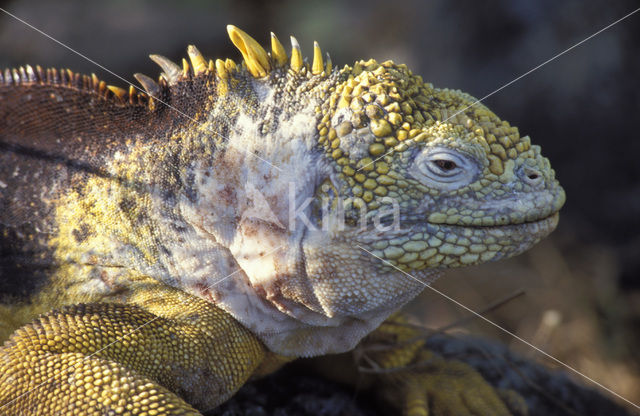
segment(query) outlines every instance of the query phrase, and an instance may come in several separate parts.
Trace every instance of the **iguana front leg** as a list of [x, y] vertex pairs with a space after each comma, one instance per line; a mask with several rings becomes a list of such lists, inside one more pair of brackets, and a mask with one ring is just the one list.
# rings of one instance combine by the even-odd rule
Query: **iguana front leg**
[[526, 415], [526, 407], [523, 399], [514, 392], [496, 390], [473, 368], [467, 364], [456, 360], [445, 360], [425, 347], [424, 334], [419, 330], [408, 325], [405, 316], [395, 315], [386, 321], [374, 332], [364, 339], [356, 350], [356, 361], [361, 372], [376, 376], [375, 384], [387, 401], [401, 407], [405, 415], [417, 416], [462, 415]]
[[0, 413], [7, 415], [77, 414], [90, 415], [121, 414], [200, 415], [189, 403], [199, 409], [210, 409], [231, 396], [260, 364], [264, 356], [264, 348], [260, 342], [227, 314], [208, 303], [172, 289], [138, 295], [138, 305], [104, 304], [75, 305], [44, 315], [32, 323], [18, 330], [0, 350]]

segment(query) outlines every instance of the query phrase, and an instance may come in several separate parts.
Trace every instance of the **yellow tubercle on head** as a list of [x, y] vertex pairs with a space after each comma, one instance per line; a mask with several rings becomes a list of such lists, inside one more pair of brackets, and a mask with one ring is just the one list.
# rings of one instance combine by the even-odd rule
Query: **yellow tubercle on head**
[[[381, 64], [371, 60], [357, 62], [354, 66], [343, 69], [344, 82], [338, 84], [330, 98], [333, 117], [336, 113], [350, 116], [332, 125], [328, 118], [318, 130], [328, 132], [319, 140], [328, 149], [342, 148], [344, 155], [350, 155], [352, 164], [356, 166], [363, 157], [358, 150], [354, 154], [348, 151], [353, 141], [354, 131], [367, 126], [372, 134], [368, 147], [372, 156], [390, 155], [421, 142], [434, 140], [446, 133], [447, 128], [455, 126], [459, 135], [473, 137], [483, 144], [483, 148], [489, 151], [489, 170], [498, 176], [503, 173], [505, 161], [529, 150], [530, 142], [528, 138], [521, 139], [517, 129], [502, 121], [484, 106], [475, 103], [471, 97], [461, 92], [444, 89], [435, 89], [429, 84], [423, 83], [421, 77], [415, 76], [403, 65], [397, 65], [389, 61]], [[332, 141], [326, 137], [333, 131]]]

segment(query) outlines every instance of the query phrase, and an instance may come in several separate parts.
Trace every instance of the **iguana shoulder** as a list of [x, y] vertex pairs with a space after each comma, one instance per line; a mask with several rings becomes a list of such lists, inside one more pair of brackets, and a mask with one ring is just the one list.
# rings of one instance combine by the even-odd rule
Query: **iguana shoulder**
[[[238, 356], [252, 363], [215, 398], [201, 403], [218, 403], [253, 372], [264, 372], [282, 361], [275, 356], [298, 357], [348, 351], [445, 269], [496, 260], [523, 252], [553, 230], [565, 197], [547, 160], [529, 140], [466, 93], [433, 87], [403, 65], [368, 60], [336, 70], [315, 44], [313, 63], [306, 63], [294, 38], [290, 56], [273, 34], [270, 54], [241, 30], [229, 25], [230, 38], [245, 58], [240, 65], [230, 60], [207, 61], [193, 45], [181, 67], [161, 56], [151, 55], [163, 71], [158, 81], [136, 74], [146, 92], [109, 86], [92, 76], [28, 67], [5, 72], [0, 82], [0, 182], [3, 276], [2, 324], [5, 335], [44, 310], [81, 303], [94, 304], [120, 332], [143, 324], [142, 317], [159, 317], [178, 324], [197, 315], [211, 335], [220, 334], [209, 315], [238, 323], [238, 338], [254, 352]], [[68, 308], [35, 325], [62, 337], [55, 322], [83, 312]], [[173, 300], [208, 304], [215, 312], [182, 316]], [[5, 348], [12, 354], [30, 339], [29, 330], [20, 331]], [[118, 314], [109, 304], [130, 305], [136, 313], [118, 324]], [[153, 378], [156, 372], [136, 365], [135, 370]], [[118, 343], [117, 330], [102, 341]], [[171, 384], [176, 372], [168, 372], [163, 385]], [[179, 365], [178, 375], [193, 367]], [[158, 303], [157, 297], [166, 298], [168, 307]], [[219, 368], [212, 378], [225, 377]]]

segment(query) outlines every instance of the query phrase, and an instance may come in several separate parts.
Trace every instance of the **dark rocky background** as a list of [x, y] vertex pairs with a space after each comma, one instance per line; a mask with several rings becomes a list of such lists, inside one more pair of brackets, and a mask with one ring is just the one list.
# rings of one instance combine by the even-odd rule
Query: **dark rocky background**
[[[569, 197], [559, 227], [553, 236], [526, 254], [505, 262], [451, 272], [434, 286], [477, 311], [517, 290], [525, 292], [486, 316], [636, 403], [640, 401], [640, 253], [640, 16], [639, 12], [488, 98], [485, 102], [494, 112], [518, 126], [523, 135], [530, 135], [549, 157]], [[0, 0], [0, 6], [130, 81], [135, 71], [155, 75], [160, 71], [145, 57], [150, 53], [160, 53], [176, 60], [186, 55], [186, 45], [194, 42], [206, 56], [239, 58], [226, 35], [225, 25], [233, 22], [265, 45], [272, 30], [283, 40], [295, 33], [306, 56], [310, 56], [313, 39], [331, 54], [335, 66], [362, 58], [391, 59], [403, 62], [436, 86], [458, 88], [481, 98], [639, 7], [638, 1], [573, 0], [557, 1], [466, 0], [396, 1], [375, 0], [344, 2], [333, 0], [301, 2], [291, 1], [116, 1], [112, 2]], [[111, 83], [122, 86], [127, 84], [8, 16], [0, 12], [0, 67], [30, 63], [94, 73]], [[436, 329], [466, 316], [464, 311], [428, 290], [408, 308], [420, 322]], [[453, 330], [501, 340], [526, 357], [542, 360], [539, 354], [482, 322], [472, 321]]]

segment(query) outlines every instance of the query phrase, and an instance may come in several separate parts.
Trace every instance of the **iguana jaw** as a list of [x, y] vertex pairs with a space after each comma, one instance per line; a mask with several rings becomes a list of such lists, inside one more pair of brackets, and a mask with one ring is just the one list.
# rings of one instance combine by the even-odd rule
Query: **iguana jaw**
[[[394, 230], [390, 229], [384, 233], [368, 230], [356, 236], [357, 241], [369, 250], [374, 255], [385, 260], [381, 267], [397, 267], [405, 271], [414, 271], [426, 268], [450, 268], [467, 266], [514, 256], [523, 252], [551, 233], [558, 226], [559, 210], [565, 202], [564, 191], [558, 185], [551, 190], [516, 196], [502, 202], [489, 205], [485, 202], [480, 202], [477, 207], [468, 198], [464, 201], [476, 212], [486, 212], [482, 223], [472, 222], [475, 218], [463, 218], [459, 215], [430, 214], [426, 213], [421, 214], [403, 215]], [[446, 201], [441, 201], [436, 204], [439, 208], [438, 212], [447, 212]]]
[[555, 213], [543, 219], [524, 223], [493, 226], [475, 226], [440, 224], [434, 224], [426, 222], [416, 223], [405, 223], [403, 231], [383, 240], [364, 236], [360, 238], [361, 244], [369, 248], [371, 254], [385, 260], [380, 265], [389, 269], [395, 267], [410, 273], [427, 268], [445, 268], [462, 267], [506, 258], [522, 253], [552, 232], [558, 224], [559, 214]]

